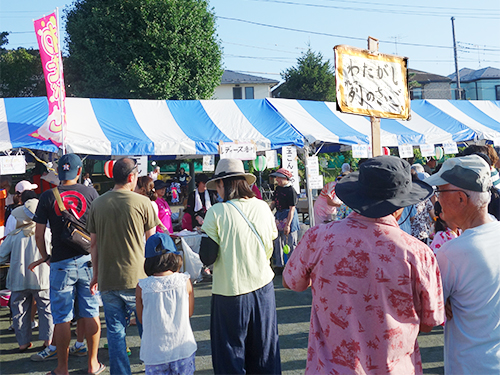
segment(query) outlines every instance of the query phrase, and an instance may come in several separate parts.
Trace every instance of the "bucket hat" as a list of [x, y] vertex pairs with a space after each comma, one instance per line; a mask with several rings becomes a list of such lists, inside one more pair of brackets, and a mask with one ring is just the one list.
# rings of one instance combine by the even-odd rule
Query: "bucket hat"
[[477, 155], [471, 155], [467, 156], [451, 158], [446, 160], [438, 172], [423, 181], [432, 186], [438, 186], [447, 184], [451, 184], [460, 188], [473, 191], [482, 192], [487, 192], [492, 185], [490, 175], [490, 168], [486, 161], [481, 157]]
[[167, 187], [168, 185], [167, 183], [161, 180], [157, 180], [155, 181], [154, 182], [154, 186], [155, 190], [159, 190]]
[[403, 207], [415, 204], [431, 196], [434, 191], [431, 186], [421, 181], [412, 182], [410, 164], [404, 160], [393, 156], [380, 156], [366, 160], [359, 168], [359, 171], [350, 173], [338, 182], [335, 189], [338, 196], [345, 204], [361, 215], [372, 218], [380, 218], [388, 215]]
[[217, 165], [215, 172], [211, 179], [207, 183], [207, 189], [216, 190], [216, 181], [227, 178], [241, 176], [245, 177], [246, 180], [249, 185], [255, 183], [256, 179], [255, 175], [245, 172], [242, 160], [232, 159], [221, 159]]
[[280, 177], [285, 178], [288, 180], [290, 180], [293, 176], [292, 172], [291, 172], [288, 170], [283, 168], [279, 168], [278, 170], [270, 174], [270, 176], [276, 177]]

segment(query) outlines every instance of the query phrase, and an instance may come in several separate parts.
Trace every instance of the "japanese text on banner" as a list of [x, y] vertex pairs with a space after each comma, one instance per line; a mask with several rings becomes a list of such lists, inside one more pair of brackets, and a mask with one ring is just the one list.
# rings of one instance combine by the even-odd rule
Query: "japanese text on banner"
[[255, 160], [256, 156], [256, 144], [248, 142], [242, 143], [220, 142], [219, 147], [219, 153], [221, 159], [227, 159], [250, 160]]
[[282, 167], [287, 170], [291, 172], [293, 176], [290, 180], [290, 182], [298, 194], [300, 194], [300, 190], [298, 170], [297, 157], [297, 151], [295, 146], [286, 146], [282, 148]]
[[45, 78], [49, 109], [49, 114], [47, 119], [43, 125], [35, 132], [30, 135], [33, 137], [44, 140], [49, 139], [59, 147], [62, 143], [62, 131], [65, 120], [66, 113], [65, 108], [65, 90], [63, 72], [62, 58], [60, 48], [58, 27], [56, 13], [50, 15], [34, 21], [34, 26], [39, 47], [43, 70]]

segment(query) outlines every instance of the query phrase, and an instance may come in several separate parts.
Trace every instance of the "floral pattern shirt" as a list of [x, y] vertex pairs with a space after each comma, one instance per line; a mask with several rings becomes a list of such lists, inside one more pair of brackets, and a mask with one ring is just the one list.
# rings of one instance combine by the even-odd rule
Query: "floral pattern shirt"
[[445, 243], [457, 237], [461, 234], [461, 230], [457, 229], [458, 233], [455, 232], [449, 228], [447, 228], [446, 231], [440, 231], [436, 233], [432, 242], [429, 247], [435, 252]]
[[399, 229], [397, 222], [393, 216], [374, 219], [354, 213], [344, 220], [314, 227], [308, 230], [293, 253], [283, 273], [284, 280], [292, 290], [303, 291], [311, 284], [313, 298], [309, 337], [306, 374], [422, 374], [421, 359], [417, 342], [420, 323], [434, 327], [444, 322], [444, 309], [442, 285], [436, 258], [428, 246]]
[[433, 205], [430, 198], [415, 205], [416, 213], [412, 219], [411, 217], [411, 224], [412, 236], [420, 240], [424, 240], [428, 239], [431, 233], [433, 233], [433, 228], [432, 219], [430, 213], [433, 209]]

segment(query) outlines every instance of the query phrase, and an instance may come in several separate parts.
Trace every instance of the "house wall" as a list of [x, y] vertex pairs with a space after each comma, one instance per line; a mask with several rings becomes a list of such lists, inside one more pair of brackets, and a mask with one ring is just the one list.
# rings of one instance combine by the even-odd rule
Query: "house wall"
[[[496, 90], [495, 86], [500, 86], [500, 79], [489, 79], [487, 80], [480, 80], [472, 82], [466, 82], [468, 83], [461, 82], [461, 88], [465, 90], [465, 100], [500, 100], [500, 98], [496, 98]], [[454, 82], [452, 85], [452, 89], [456, 89], [456, 85]]]
[[[240, 84], [239, 87], [242, 87], [242, 91], [243, 99], [245, 99], [245, 87], [254, 87], [254, 99], [263, 99], [271, 96], [270, 92], [270, 88], [268, 84]], [[224, 84], [220, 85], [216, 88], [212, 99], [233, 99], [233, 87], [237, 86], [234, 84]]]
[[423, 99], [446, 99], [448, 100], [452, 99], [450, 83], [448, 82], [433, 82], [423, 85]]

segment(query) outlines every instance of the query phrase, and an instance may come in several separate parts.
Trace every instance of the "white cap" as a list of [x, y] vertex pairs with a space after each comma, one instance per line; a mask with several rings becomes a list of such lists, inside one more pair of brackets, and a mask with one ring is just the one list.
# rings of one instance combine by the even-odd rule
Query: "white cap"
[[34, 190], [38, 188], [38, 186], [37, 184], [33, 184], [26, 180], [22, 180], [16, 184], [15, 191], [21, 193], [22, 193], [27, 190]]
[[439, 171], [423, 181], [433, 186], [439, 186], [447, 184], [451, 184], [460, 188], [472, 191], [485, 192], [492, 186], [490, 174], [490, 168], [484, 159], [476, 155], [471, 155], [467, 156], [451, 158], [445, 161]]
[[344, 163], [341, 168], [342, 172], [343, 173], [351, 171], [351, 167], [349, 163]]

